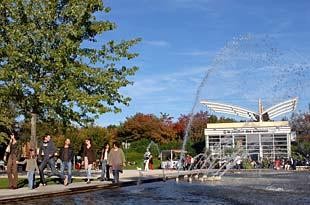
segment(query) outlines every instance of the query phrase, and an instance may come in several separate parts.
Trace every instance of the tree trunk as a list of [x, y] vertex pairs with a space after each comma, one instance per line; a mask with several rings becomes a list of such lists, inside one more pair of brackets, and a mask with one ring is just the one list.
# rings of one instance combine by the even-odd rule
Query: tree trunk
[[31, 113], [31, 143], [30, 141], [31, 147], [32, 149], [36, 150], [37, 146], [36, 128], [37, 114], [35, 113]]

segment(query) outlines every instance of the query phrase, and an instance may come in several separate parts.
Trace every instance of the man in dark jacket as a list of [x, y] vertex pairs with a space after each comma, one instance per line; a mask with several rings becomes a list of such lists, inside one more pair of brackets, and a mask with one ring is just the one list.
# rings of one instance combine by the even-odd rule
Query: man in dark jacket
[[62, 162], [61, 165], [61, 174], [64, 175], [64, 171], [67, 167], [68, 177], [68, 183], [71, 183], [72, 173], [72, 163], [74, 155], [73, 149], [71, 148], [70, 143], [70, 139], [66, 139], [64, 145], [60, 150], [60, 158]]
[[62, 180], [63, 180], [64, 185], [67, 185], [68, 181], [68, 177], [61, 174], [56, 170], [55, 166], [55, 162], [54, 155], [56, 152], [56, 148], [54, 144], [51, 140], [51, 139], [50, 135], [46, 135], [44, 138], [39, 150], [39, 155], [42, 161], [39, 167], [40, 177], [41, 184], [46, 187], [46, 183], [44, 177], [44, 170], [47, 164], [49, 164], [49, 166], [51, 169], [51, 175], [53, 175], [57, 176]]

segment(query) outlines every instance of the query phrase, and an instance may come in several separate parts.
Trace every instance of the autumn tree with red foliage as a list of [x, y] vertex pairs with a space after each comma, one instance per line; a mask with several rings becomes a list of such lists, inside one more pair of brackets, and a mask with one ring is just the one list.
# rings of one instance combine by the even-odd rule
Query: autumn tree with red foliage
[[[189, 138], [193, 141], [198, 141], [202, 139], [203, 137], [203, 132], [204, 128], [206, 128], [208, 120], [208, 113], [206, 112], [202, 112], [202, 111], [198, 113], [196, 113], [193, 117], [193, 118], [189, 133]], [[190, 115], [182, 115], [178, 118], [178, 122], [176, 122], [174, 127], [177, 131], [177, 132], [181, 139], [183, 139], [184, 136], [186, 131], [186, 128], [190, 118]]]
[[[207, 127], [207, 123], [231, 122], [235, 121], [234, 120], [229, 118], [222, 117], [218, 118], [214, 115], [208, 115], [210, 114], [206, 111], [201, 111], [195, 114], [194, 114], [191, 126], [190, 125], [189, 138], [194, 142], [204, 140], [204, 129]], [[177, 136], [182, 140], [185, 134], [186, 128], [190, 118], [190, 115], [181, 115], [178, 119], [178, 121], [174, 123], [173, 127], [177, 134]]]
[[182, 114], [178, 119], [178, 121], [174, 123], [173, 128], [177, 134], [177, 135], [179, 139], [183, 139], [183, 136], [184, 138], [186, 128], [189, 121], [189, 115], [186, 115]]
[[155, 142], [159, 143], [163, 143], [175, 138], [176, 134], [171, 124], [170, 120], [164, 117], [159, 118], [152, 114], [146, 114], [138, 113], [132, 117], [128, 118], [127, 119], [124, 124], [120, 126], [119, 135], [120, 138], [125, 139], [130, 141], [134, 141], [142, 139], [149, 139]]

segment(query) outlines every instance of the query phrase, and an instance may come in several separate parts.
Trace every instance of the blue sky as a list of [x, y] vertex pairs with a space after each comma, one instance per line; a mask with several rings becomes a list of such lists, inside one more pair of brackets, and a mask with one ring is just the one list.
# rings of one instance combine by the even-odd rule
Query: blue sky
[[[266, 108], [274, 104], [295, 96], [299, 97], [298, 111], [307, 111], [310, 100], [309, 82], [310, 78], [310, 1], [304, 0], [294, 1], [286, 0], [269, 1], [221, 0], [105, 0], [105, 4], [113, 10], [108, 14], [97, 18], [108, 19], [117, 24], [117, 29], [100, 37], [98, 43], [102, 42], [109, 38], [117, 40], [129, 39], [140, 37], [144, 40], [132, 50], [140, 53], [139, 57], [131, 61], [127, 65], [138, 65], [139, 71], [131, 78], [135, 84], [120, 90], [125, 95], [130, 96], [132, 100], [129, 107], [122, 107], [123, 112], [118, 114], [108, 113], [101, 116], [96, 123], [103, 126], [118, 124], [138, 112], [159, 114], [160, 112], [169, 114], [176, 119], [182, 114], [188, 114], [192, 109], [197, 89], [208, 70], [212, 69], [208, 80], [202, 89], [198, 99], [210, 99], [214, 101], [237, 105], [257, 111], [257, 98], [261, 97]], [[207, 110], [205, 107], [198, 105], [194, 110]]]

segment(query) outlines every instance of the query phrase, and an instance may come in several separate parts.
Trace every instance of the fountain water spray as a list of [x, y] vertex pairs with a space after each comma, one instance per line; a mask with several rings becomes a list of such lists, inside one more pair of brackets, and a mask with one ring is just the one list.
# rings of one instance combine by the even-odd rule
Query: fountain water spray
[[[238, 39], [236, 39], [226, 45], [217, 55], [214, 60], [214, 61], [206, 73], [206, 74], [199, 85], [196, 92], [193, 106], [190, 112], [188, 124], [187, 124], [184, 137], [182, 146], [181, 150], [182, 150], [180, 158], [180, 165], [183, 160], [184, 160], [185, 149], [187, 141], [189, 136], [190, 128], [192, 124], [194, 113], [196, 108], [199, 103], [201, 93], [202, 89], [206, 84], [210, 75], [217, 69], [219, 65], [222, 61], [223, 56], [224, 57], [226, 53], [230, 53], [232, 49], [233, 48], [238, 47], [239, 43], [238, 42], [242, 40], [248, 40], [252, 37], [250, 35], [246, 35], [246, 36], [241, 37]], [[183, 166], [179, 166], [179, 170], [181, 167]]]
[[153, 144], [156, 148], [159, 156], [160, 153], [160, 150], [158, 144], [153, 141], [151, 141], [148, 145], [146, 149], [146, 150], [150, 150], [150, 149]]
[[[203, 89], [210, 80], [213, 84], [211, 76], [215, 79], [215, 85], [218, 82], [221, 86], [223, 81], [230, 88], [221, 93], [221, 96], [214, 96], [225, 99], [234, 96], [241, 100], [249, 102], [255, 102], [255, 107], [258, 98], [263, 98], [267, 107], [291, 97], [295, 97], [306, 90], [309, 75], [310, 75], [309, 63], [296, 63], [296, 58], [291, 56], [293, 52], [287, 53], [282, 51], [275, 46], [276, 41], [268, 36], [262, 36], [246, 35], [234, 39], [226, 44], [216, 56], [204, 76], [195, 93], [194, 102], [189, 115], [189, 120], [186, 128], [182, 146], [182, 150], [179, 165], [184, 161], [185, 148], [189, 138], [192, 123], [195, 112], [202, 94], [210, 98], [215, 97], [209, 94], [219, 92], [216, 90], [210, 92]], [[213, 89], [218, 89], [217, 85]], [[309, 96], [309, 93], [304, 96]], [[216, 76], [213, 74], [217, 72]], [[223, 77], [225, 80], [219, 78]]]

